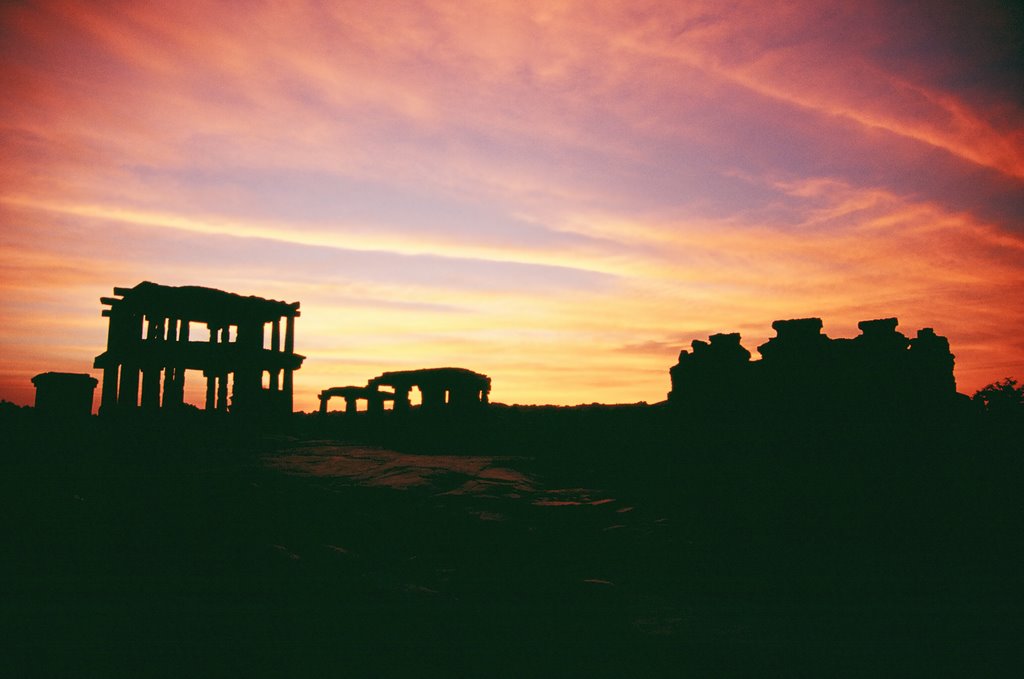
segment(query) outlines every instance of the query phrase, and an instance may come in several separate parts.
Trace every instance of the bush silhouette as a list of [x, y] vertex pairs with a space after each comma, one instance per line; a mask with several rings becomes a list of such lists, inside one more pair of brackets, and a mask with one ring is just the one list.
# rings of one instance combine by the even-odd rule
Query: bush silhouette
[[1017, 380], [1007, 377], [1002, 380], [987, 385], [979, 390], [973, 395], [972, 400], [982, 405], [987, 412], [993, 415], [1003, 417], [1024, 417], [1024, 385], [1020, 385]]

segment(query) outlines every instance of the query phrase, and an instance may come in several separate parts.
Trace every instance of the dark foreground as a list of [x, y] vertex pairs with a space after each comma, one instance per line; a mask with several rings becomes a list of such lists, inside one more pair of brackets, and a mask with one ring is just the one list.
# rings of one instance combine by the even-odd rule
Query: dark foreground
[[972, 420], [902, 426], [748, 431], [731, 423], [681, 423], [659, 410], [503, 414], [453, 435], [452, 423], [413, 422], [381, 429], [299, 418], [281, 433], [197, 418], [118, 425], [96, 420], [65, 428], [12, 416], [3, 432], [3, 644], [7, 676], [468, 676], [1019, 676], [1022, 640], [1020, 487], [1023, 476], [1019, 428]]

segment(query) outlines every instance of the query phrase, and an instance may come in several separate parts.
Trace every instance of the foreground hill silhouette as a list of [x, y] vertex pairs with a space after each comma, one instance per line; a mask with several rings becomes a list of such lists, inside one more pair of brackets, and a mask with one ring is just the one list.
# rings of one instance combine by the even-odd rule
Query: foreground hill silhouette
[[494, 406], [472, 420], [414, 410], [385, 430], [370, 416], [300, 416], [284, 428], [244, 426], [227, 415], [187, 413], [122, 421], [115, 429], [98, 417], [56, 427], [26, 409], [6, 413], [2, 483], [9, 528], [3, 556], [6, 654], [16, 676], [137, 676], [159, 674], [321, 675], [342, 670], [346, 676], [672, 676], [686, 673], [757, 676], [825, 671], [831, 675], [1000, 675], [1019, 658], [1019, 489], [1022, 475], [1018, 424], [995, 424], [980, 411], [923, 422], [858, 421], [853, 429], [803, 422], [749, 428], [729, 415], [695, 422], [669, 407], [603, 406], [564, 409]]

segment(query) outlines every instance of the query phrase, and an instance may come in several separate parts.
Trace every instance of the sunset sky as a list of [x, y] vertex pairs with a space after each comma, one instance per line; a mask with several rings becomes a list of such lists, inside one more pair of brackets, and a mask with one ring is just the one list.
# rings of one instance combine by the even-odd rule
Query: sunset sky
[[1006, 2], [492, 2], [132, 2], [7, 2], [0, 5], [0, 353], [0, 398], [31, 405], [31, 376], [44, 371], [89, 372], [107, 337], [99, 297], [146, 280], [169, 285], [201, 285], [302, 303], [295, 349], [308, 358], [296, 377], [296, 409], [312, 410], [323, 387], [361, 383], [386, 370], [460, 365], [492, 376], [492, 399], [512, 404], [663, 401], [679, 349], [714, 332], [740, 332], [752, 352], [772, 334], [772, 319], [821, 316], [831, 337], [854, 337], [857, 320], [896, 316], [905, 335], [929, 326], [952, 341], [959, 390], [968, 393], [1005, 376], [1024, 378], [1024, 17], [1018, 3]]

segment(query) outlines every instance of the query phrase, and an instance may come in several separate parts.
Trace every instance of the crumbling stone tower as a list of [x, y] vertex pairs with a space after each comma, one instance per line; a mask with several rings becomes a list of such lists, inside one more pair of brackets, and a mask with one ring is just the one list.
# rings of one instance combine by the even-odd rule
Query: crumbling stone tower
[[693, 340], [691, 352], [682, 350], [677, 364], [670, 369], [672, 389], [668, 396], [670, 402], [685, 407], [706, 410], [717, 402], [726, 402], [734, 406], [759, 409], [780, 405], [813, 408], [891, 410], [948, 402], [956, 393], [953, 371], [954, 357], [950, 352], [948, 340], [928, 328], [920, 330], [912, 341], [897, 330], [898, 319], [889, 318], [861, 321], [858, 326], [862, 334], [852, 339], [832, 339], [822, 333], [823, 323], [820, 317], [774, 321], [772, 325], [777, 335], [758, 347], [762, 360], [750, 361], [737, 333], [712, 335], [709, 342]]

